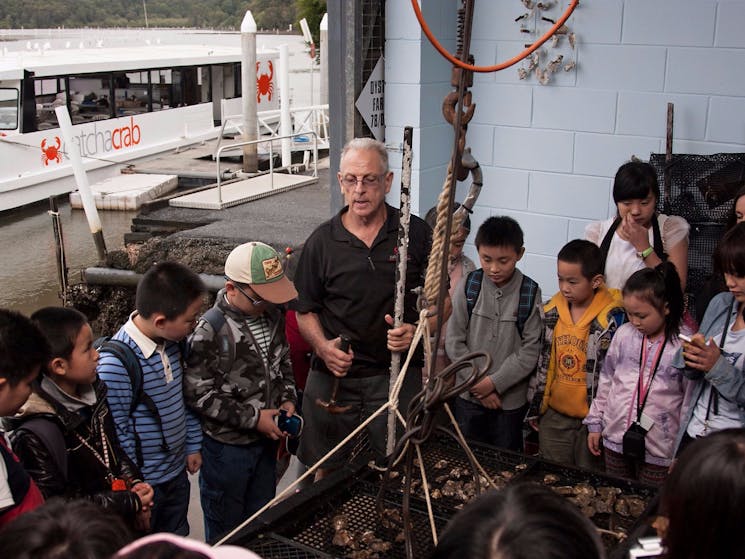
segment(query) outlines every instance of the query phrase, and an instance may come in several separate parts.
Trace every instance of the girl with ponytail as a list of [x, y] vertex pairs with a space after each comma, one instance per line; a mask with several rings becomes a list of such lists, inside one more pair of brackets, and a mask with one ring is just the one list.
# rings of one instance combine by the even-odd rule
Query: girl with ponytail
[[629, 321], [618, 329], [610, 345], [600, 376], [598, 391], [584, 422], [588, 427], [588, 446], [593, 455], [603, 455], [607, 473], [656, 485], [662, 484], [673, 458], [675, 441], [679, 430], [684, 396], [687, 382], [679, 369], [673, 366], [673, 360], [682, 342], [678, 339], [683, 311], [683, 296], [677, 271], [672, 263], [664, 262], [654, 268], [646, 268], [633, 273], [626, 282], [623, 289], [624, 305]]

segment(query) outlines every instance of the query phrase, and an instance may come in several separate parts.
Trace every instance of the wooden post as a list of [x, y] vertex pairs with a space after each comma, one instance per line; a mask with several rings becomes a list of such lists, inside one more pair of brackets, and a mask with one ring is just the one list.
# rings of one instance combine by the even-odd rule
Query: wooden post
[[667, 110], [666, 133], [666, 146], [665, 165], [663, 177], [663, 189], [664, 213], [670, 213], [671, 173], [670, 165], [672, 161], [673, 147], [673, 131], [674, 109], [673, 103], [667, 103]]
[[60, 296], [63, 306], [66, 306], [67, 302], [68, 270], [66, 260], [62, 227], [58, 209], [57, 201], [55, 196], [49, 196], [49, 203], [50, 207], [49, 214], [52, 219], [53, 231], [55, 243], [56, 263], [59, 286], [60, 286]]
[[[398, 245], [395, 292], [394, 297], [394, 328], [403, 325], [407, 267], [410, 215], [410, 194], [412, 163], [412, 149], [413, 127], [407, 126], [404, 131], [402, 167], [400, 194], [400, 219], [398, 237]], [[396, 437], [396, 410], [393, 406], [388, 409], [388, 428], [386, 450], [387, 455], [392, 454], [395, 447]], [[392, 391], [400, 372], [401, 360], [401, 352], [393, 352], [391, 358], [389, 393]]]

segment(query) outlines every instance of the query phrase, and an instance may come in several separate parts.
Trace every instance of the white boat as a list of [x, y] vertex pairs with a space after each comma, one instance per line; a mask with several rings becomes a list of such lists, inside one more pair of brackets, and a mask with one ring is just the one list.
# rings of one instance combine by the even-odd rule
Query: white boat
[[[182, 44], [109, 48], [45, 50], [5, 53], [0, 59], [0, 212], [72, 191], [76, 187], [68, 153], [71, 148], [79, 150], [92, 183], [118, 173], [121, 167], [134, 161], [216, 137], [220, 129], [222, 99], [238, 101], [241, 86], [240, 71], [241, 50], [235, 47]], [[277, 64], [269, 62], [271, 53], [257, 54], [257, 76], [265, 76], [258, 92], [258, 110], [275, 109], [277, 104], [273, 80]], [[55, 108], [66, 105], [73, 123], [73, 146], [66, 145], [58, 127]]]

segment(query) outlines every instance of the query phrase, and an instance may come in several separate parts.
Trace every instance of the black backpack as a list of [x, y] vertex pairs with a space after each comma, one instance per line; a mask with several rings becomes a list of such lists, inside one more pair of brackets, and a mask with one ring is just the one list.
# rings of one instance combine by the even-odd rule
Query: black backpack
[[[142, 468], [143, 460], [141, 441], [137, 435], [136, 424], [133, 413], [141, 402], [152, 415], [153, 415], [163, 438], [161, 449], [166, 452], [170, 450], [163, 433], [162, 419], [155, 404], [150, 396], [145, 392], [143, 387], [144, 381], [142, 367], [139, 359], [133, 349], [127, 343], [108, 337], [102, 337], [95, 340], [94, 345], [99, 353], [109, 353], [113, 355], [121, 362], [128, 374], [132, 390], [132, 399], [130, 404], [129, 415], [133, 419], [135, 436], [135, 452], [137, 465]], [[179, 342], [179, 347], [183, 360], [186, 354], [186, 346], [184, 342]]]

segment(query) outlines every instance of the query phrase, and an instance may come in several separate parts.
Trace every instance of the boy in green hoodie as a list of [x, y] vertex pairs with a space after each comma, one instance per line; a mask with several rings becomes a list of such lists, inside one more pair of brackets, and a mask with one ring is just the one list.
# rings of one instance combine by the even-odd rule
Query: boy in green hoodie
[[544, 459], [590, 469], [598, 469], [600, 464], [590, 453], [586, 445], [587, 433], [582, 421], [589, 411], [589, 406], [595, 394], [602, 363], [615, 330], [626, 320], [620, 291], [605, 287], [603, 272], [603, 258], [600, 249], [589, 241], [576, 239], [569, 242], [559, 251], [557, 265], [559, 292], [544, 306], [545, 318], [544, 341], [538, 366], [528, 418], [531, 425], [538, 430], [540, 454]]

